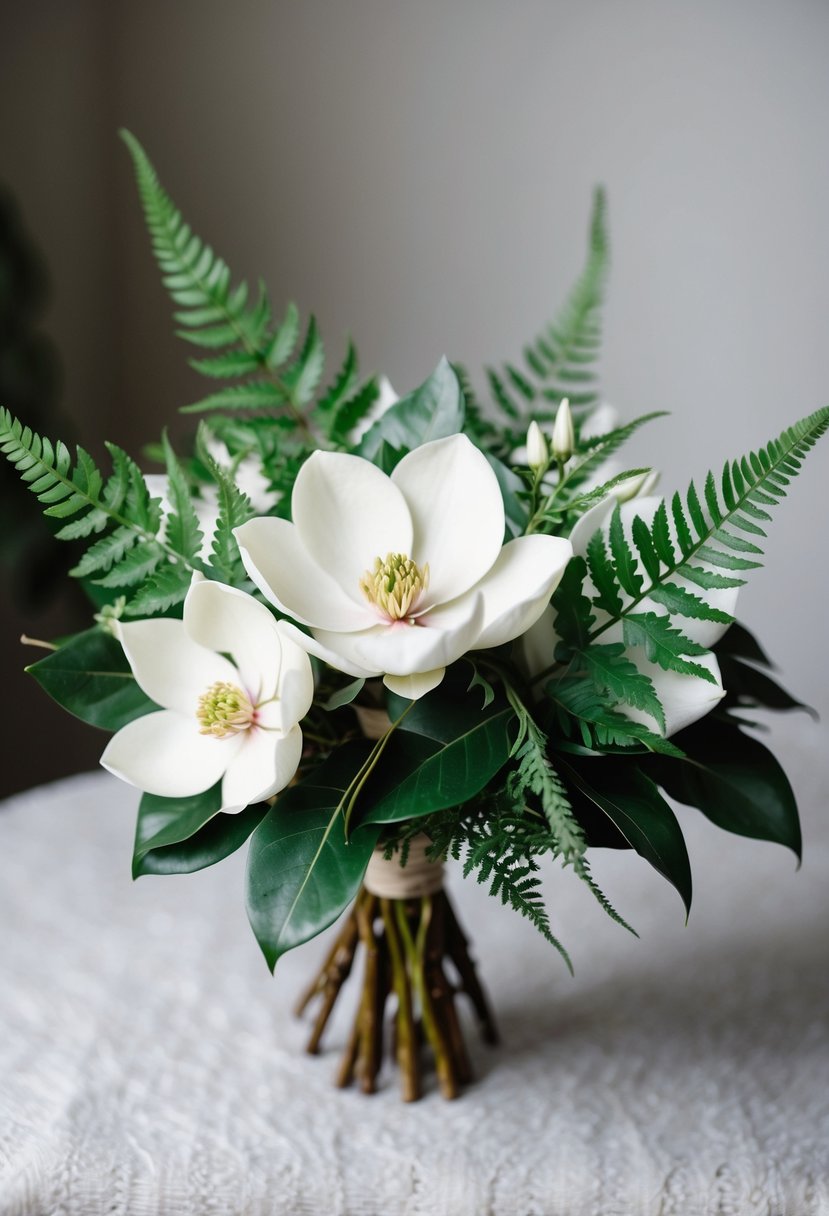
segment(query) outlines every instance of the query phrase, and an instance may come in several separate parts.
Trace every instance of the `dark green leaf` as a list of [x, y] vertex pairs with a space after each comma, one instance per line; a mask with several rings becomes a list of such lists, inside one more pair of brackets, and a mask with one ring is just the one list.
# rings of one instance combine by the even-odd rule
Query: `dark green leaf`
[[660, 794], [654, 782], [630, 763], [616, 763], [606, 760], [590, 766], [590, 780], [569, 763], [561, 762], [562, 771], [580, 792], [604, 812], [633, 848], [674, 886], [682, 898], [687, 913], [691, 910], [692, 882], [689, 859], [680, 826], [671, 808]]
[[392, 406], [372, 425], [363, 438], [356, 453], [373, 461], [384, 441], [395, 449], [411, 450], [429, 441], [459, 433], [462, 429], [464, 420], [464, 404], [459, 379], [445, 357], [430, 377], [416, 390]]
[[444, 744], [420, 735], [398, 731], [392, 739], [357, 808], [359, 822], [374, 824], [399, 822], [456, 806], [474, 797], [503, 766], [510, 755], [514, 712], [508, 709], [492, 714], [477, 715], [477, 723]]
[[57, 651], [51, 653], [26, 669], [58, 704], [85, 722], [110, 731], [116, 731], [133, 720], [157, 708], [136, 683], [120, 643], [110, 634], [99, 628], [94, 628], [75, 636]]
[[265, 803], [250, 807], [237, 814], [218, 814], [221, 803], [221, 787], [219, 783], [203, 794], [174, 799], [144, 794], [139, 807], [133, 861], [133, 876], [190, 873], [207, 867], [225, 858], [242, 846], [267, 812]]
[[779, 763], [763, 744], [734, 725], [720, 721], [699, 723], [675, 736], [688, 757], [681, 760], [653, 758], [647, 769], [671, 797], [683, 803], [697, 807], [710, 819], [725, 830], [748, 837], [780, 843], [793, 850], [799, 859], [801, 852], [801, 836], [796, 802], [789, 782]]
[[247, 913], [255, 935], [271, 970], [285, 952], [308, 941], [332, 923], [355, 898], [380, 830], [378, 826], [357, 827], [346, 841], [342, 814], [337, 810], [344, 794], [367, 755], [368, 747], [358, 743], [344, 746], [304, 781], [284, 791], [252, 836], [247, 865]]

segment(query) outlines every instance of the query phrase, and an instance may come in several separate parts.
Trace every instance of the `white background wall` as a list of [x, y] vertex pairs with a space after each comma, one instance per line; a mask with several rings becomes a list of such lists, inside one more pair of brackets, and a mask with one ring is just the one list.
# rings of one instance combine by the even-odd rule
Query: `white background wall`
[[[474, 367], [512, 356], [554, 310], [581, 264], [591, 188], [602, 181], [609, 189], [613, 260], [605, 366], [606, 395], [627, 415], [658, 408], [674, 412], [630, 448], [631, 459], [659, 464], [668, 490], [766, 440], [790, 422], [829, 401], [829, 275], [827, 115], [829, 111], [829, 7], [820, 0], [697, 2], [674, 0], [347, 0], [236, 0], [146, 0], [140, 4], [30, 0], [24, 12], [4, 6], [0, 42], [0, 174], [16, 189], [54, 272], [55, 303], [50, 326], [66, 357], [67, 403], [80, 420], [137, 449], [199, 385], [186, 367], [149, 254], [117, 126], [127, 125], [140, 137], [188, 219], [243, 275], [266, 277], [276, 302], [292, 297], [317, 312], [332, 352], [351, 331], [368, 368], [382, 368], [401, 391], [423, 379], [444, 351]], [[825, 529], [829, 446], [816, 450], [772, 526], [767, 563], [741, 597], [741, 616], [759, 633], [795, 691], [829, 712], [823, 626], [829, 591]], [[3, 640], [3, 666], [18, 664], [18, 652]]]

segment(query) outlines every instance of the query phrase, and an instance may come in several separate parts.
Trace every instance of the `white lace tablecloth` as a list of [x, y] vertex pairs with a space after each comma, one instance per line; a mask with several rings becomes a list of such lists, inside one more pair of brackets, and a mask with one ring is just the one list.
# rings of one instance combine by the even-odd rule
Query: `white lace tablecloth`
[[502, 1049], [473, 1048], [480, 1080], [455, 1103], [444, 1103], [433, 1090], [418, 1105], [401, 1105], [392, 1073], [373, 1099], [330, 1087], [344, 1022], [334, 1024], [324, 1056], [308, 1059], [301, 1050], [306, 1029], [290, 1016], [290, 1003], [320, 954], [321, 942], [285, 959], [272, 980], [247, 927], [243, 906], [243, 856], [192, 877], [129, 879], [135, 795], [104, 773], [78, 777], [16, 797], [0, 808], [0, 1207], [1, 1216], [94, 1216], [98, 1213], [279, 1216], [566, 1216], [829, 1213], [829, 827], [825, 731], [799, 718], [778, 729], [777, 748], [793, 775], [804, 813], [806, 848], [803, 870], [779, 847], [728, 837], [693, 811], [680, 811], [698, 883], [689, 927], [674, 891], [631, 855], [597, 853], [594, 871], [640, 935], [638, 942], [608, 920], [574, 877], [557, 871], [548, 885], [552, 920], [576, 961], [574, 981], [535, 931], [472, 884], [452, 878], [461, 913], [474, 938], [503, 1032]]

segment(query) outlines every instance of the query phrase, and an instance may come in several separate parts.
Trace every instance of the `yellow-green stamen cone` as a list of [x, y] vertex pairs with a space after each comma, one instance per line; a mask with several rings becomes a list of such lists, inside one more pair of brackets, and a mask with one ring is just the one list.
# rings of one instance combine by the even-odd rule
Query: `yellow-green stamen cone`
[[196, 716], [200, 724], [200, 733], [221, 739], [232, 736], [246, 729], [251, 725], [254, 714], [254, 708], [245, 692], [231, 683], [220, 681], [211, 686], [199, 699]]
[[429, 579], [428, 563], [421, 569], [407, 554], [389, 553], [384, 560], [379, 557], [375, 558], [373, 569], [367, 570], [360, 582], [360, 586], [368, 601], [391, 621], [410, 619], [420, 597], [427, 590]]

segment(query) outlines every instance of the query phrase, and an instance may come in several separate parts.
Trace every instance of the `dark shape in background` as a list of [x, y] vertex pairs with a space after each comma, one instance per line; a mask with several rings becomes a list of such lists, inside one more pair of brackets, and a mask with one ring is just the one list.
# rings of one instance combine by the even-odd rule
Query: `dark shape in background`
[[[40, 434], [52, 434], [57, 429], [60, 371], [57, 353], [50, 339], [38, 328], [48, 300], [48, 278], [44, 264], [28, 233], [18, 206], [10, 191], [0, 184], [0, 400], [15, 415]], [[0, 571], [17, 607], [25, 611], [45, 606], [55, 593], [68, 560], [37, 502], [8, 461], [0, 464]]]
[[[0, 184], [0, 401], [39, 434], [69, 434], [73, 429], [59, 410], [61, 379], [59, 358], [54, 344], [39, 327], [50, 297], [48, 274], [11, 191]], [[90, 613], [79, 588], [65, 577], [74, 558], [74, 547], [59, 543], [54, 536], [55, 526], [43, 516], [40, 506], [8, 461], [0, 462], [0, 578], [5, 589], [0, 604], [3, 631], [19, 630], [49, 637], [80, 627]], [[2, 793], [33, 785], [76, 768], [91, 767], [102, 744], [77, 722], [47, 736], [44, 722], [52, 719], [53, 709], [42, 706], [42, 693], [23, 669], [25, 664], [43, 656], [43, 650], [20, 646], [18, 664], [3, 677], [7, 711], [11, 705], [16, 724], [25, 719], [28, 747], [3, 747]]]

